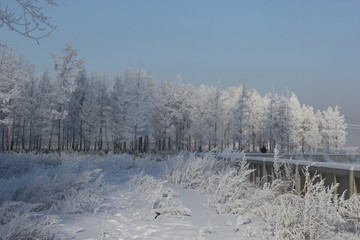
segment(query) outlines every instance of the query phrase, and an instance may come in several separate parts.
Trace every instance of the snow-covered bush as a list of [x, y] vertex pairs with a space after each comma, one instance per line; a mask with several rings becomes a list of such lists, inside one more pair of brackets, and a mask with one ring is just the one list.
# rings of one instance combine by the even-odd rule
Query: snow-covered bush
[[360, 235], [360, 194], [353, 194], [349, 199], [344, 202], [342, 210], [342, 214], [347, 221], [347, 223], [349, 227], [355, 234]]
[[47, 240], [54, 239], [59, 239], [55, 234], [50, 231], [51, 227], [59, 221], [57, 217], [53, 215], [46, 215], [38, 214], [39, 209], [41, 209], [41, 205], [37, 204], [30, 204], [22, 202], [7, 202], [2, 204], [0, 208], [0, 236], [2, 240], [19, 239], [19, 240], [26, 239], [43, 239]]
[[200, 189], [205, 191], [209, 186], [207, 181], [215, 174], [217, 174], [224, 170], [226, 166], [225, 162], [217, 160], [213, 153], [208, 153], [202, 157], [198, 157], [193, 154], [186, 154], [182, 153], [176, 156], [170, 157], [166, 162], [164, 168], [164, 174], [165, 178], [171, 182], [181, 186], [181, 187], [191, 189]]
[[101, 170], [97, 169], [81, 172], [73, 165], [70, 167], [65, 164], [54, 168], [47, 168], [45, 169], [40, 166], [33, 166], [32, 170], [20, 175], [15, 175], [7, 179], [0, 179], [0, 182], [3, 187], [0, 191], [0, 203], [7, 201], [19, 201], [36, 204], [42, 204], [44, 210], [51, 208], [58, 211], [65, 212], [91, 212], [101, 204], [103, 197], [98, 189], [103, 183]]
[[208, 153], [201, 157], [198, 157], [193, 154], [189, 154], [185, 155], [181, 154], [171, 159], [169, 159], [165, 168], [165, 175], [166, 179], [185, 188], [196, 189], [203, 193], [211, 194], [210, 200], [212, 205], [216, 206], [218, 212], [223, 213], [238, 213], [243, 211], [246, 206], [253, 203], [248, 202], [249, 197], [256, 191], [256, 186], [249, 181], [249, 176], [254, 170], [249, 169], [249, 166], [243, 158], [243, 153], [231, 154], [223, 154], [225, 158], [223, 159], [217, 159], [213, 153]]
[[19, 175], [27, 173], [31, 168], [31, 160], [30, 162], [28, 158], [21, 157], [17, 155], [13, 154], [13, 155], [2, 153], [0, 153], [0, 178], [3, 179], [7, 179], [15, 175]]
[[337, 186], [325, 187], [324, 180], [318, 181], [319, 175], [311, 177], [307, 167], [304, 171], [306, 182], [302, 194], [298, 195], [290, 192], [277, 196], [274, 200], [263, 205], [261, 218], [268, 224], [268, 233], [276, 239], [309, 239], [313, 240], [318, 239], [328, 239], [338, 232], [345, 230], [346, 225], [346, 221], [341, 213], [344, 206], [345, 201], [343, 196], [338, 197], [335, 193]]

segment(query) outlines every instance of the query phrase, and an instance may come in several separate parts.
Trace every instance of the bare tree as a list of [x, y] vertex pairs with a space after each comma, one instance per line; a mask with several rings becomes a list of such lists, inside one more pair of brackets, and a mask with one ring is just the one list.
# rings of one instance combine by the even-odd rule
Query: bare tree
[[8, 4], [4, 3], [4, 1], [0, 0], [0, 28], [6, 26], [11, 30], [16, 32], [28, 38], [32, 39], [36, 41], [45, 37], [52, 33], [56, 28], [50, 21], [50, 17], [46, 16], [42, 11], [44, 6], [41, 6], [40, 2], [45, 2], [50, 5], [56, 6], [58, 4], [53, 0], [10, 0], [14, 1], [11, 5], [11, 9]]

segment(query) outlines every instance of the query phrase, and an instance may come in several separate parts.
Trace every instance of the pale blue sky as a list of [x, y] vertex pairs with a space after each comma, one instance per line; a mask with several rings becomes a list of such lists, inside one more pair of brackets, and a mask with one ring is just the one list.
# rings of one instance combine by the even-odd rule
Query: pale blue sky
[[0, 41], [7, 42], [15, 49], [16, 53], [36, 64], [41, 72], [45, 66], [52, 68], [53, 63], [49, 53], [60, 54], [60, 49], [69, 41], [86, 61], [86, 67], [89, 73], [106, 72], [114, 76], [126, 67], [137, 67], [140, 62], [143, 69], [150, 72], [157, 81], [175, 79], [180, 74], [185, 82], [197, 86], [201, 84], [216, 85], [219, 81], [224, 88], [245, 83], [263, 93], [269, 92], [274, 84], [277, 93], [287, 89], [296, 93], [301, 103], [313, 106], [317, 109], [338, 105], [349, 123], [360, 124], [360, 0], [334, 0], [264, 1], [251, 0], [247, 1], [164, 0], [58, 0], [60, 6], [45, 8], [47, 14], [53, 17], [52, 22], [57, 25], [57, 29], [51, 36], [41, 40], [39, 45], [5, 29], [0, 29]]

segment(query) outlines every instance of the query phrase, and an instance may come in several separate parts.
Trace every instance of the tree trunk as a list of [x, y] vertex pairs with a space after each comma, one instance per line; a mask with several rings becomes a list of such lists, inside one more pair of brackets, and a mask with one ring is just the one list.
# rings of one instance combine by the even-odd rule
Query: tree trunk
[[55, 126], [54, 122], [52, 122], [52, 125], [50, 133], [49, 140], [48, 150], [51, 150], [52, 142], [53, 134]]
[[26, 123], [25, 119], [23, 119], [22, 130], [22, 135], [21, 142], [22, 140], [21, 145], [23, 151], [25, 148], [25, 133]]
[[59, 125], [58, 142], [58, 154], [61, 159], [62, 152], [63, 138], [63, 130], [64, 114], [64, 107], [61, 103], [60, 110], [60, 114]]
[[32, 147], [33, 138], [32, 140], [33, 135], [32, 137], [33, 133], [33, 125], [31, 120], [30, 119], [29, 126], [29, 139], [28, 150], [31, 151], [33, 150]]
[[11, 134], [11, 120], [9, 120], [8, 126], [7, 128], [8, 132], [7, 130], [8, 137], [7, 135], [8, 143], [8, 147], [7, 145], [8, 149], [8, 152], [11, 152], [11, 141], [12, 143]]
[[79, 150], [81, 151], [82, 150], [83, 140], [82, 142], [83, 138], [83, 120], [81, 120], [80, 125], [80, 137], [79, 141], [80, 139], [79, 146]]
[[1, 144], [2, 148], [1, 148], [3, 152], [5, 149], [5, 129], [3, 129], [2, 132], [2, 146]]

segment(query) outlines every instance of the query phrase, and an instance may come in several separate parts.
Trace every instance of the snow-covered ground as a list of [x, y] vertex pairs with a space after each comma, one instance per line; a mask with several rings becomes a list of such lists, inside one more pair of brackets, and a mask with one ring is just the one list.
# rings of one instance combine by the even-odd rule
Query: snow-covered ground
[[128, 155], [84, 156], [65, 156], [60, 160], [55, 157], [0, 154], [0, 239], [173, 239], [343, 239], [359, 239], [359, 195], [350, 200], [332, 197], [334, 189], [327, 189], [310, 177], [307, 191], [302, 197], [291, 193], [291, 177], [260, 186], [254, 186], [248, 179], [249, 170], [244, 162], [232, 162], [230, 153], [227, 162], [218, 160], [210, 154], [200, 158], [188, 153], [170, 157], [146, 156], [138, 158]]

